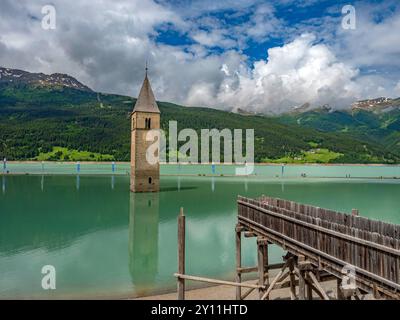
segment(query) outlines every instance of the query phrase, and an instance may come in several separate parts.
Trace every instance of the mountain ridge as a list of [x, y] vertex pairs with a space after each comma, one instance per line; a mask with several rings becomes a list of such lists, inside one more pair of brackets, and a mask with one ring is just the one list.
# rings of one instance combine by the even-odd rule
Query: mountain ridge
[[[59, 73], [46, 74], [42, 73], [34, 73], [18, 69], [0, 67], [0, 83], [9, 82], [28, 84], [34, 84], [46, 87], [56, 86], [69, 88], [91, 92], [95, 92], [92, 89], [82, 83], [72, 76], [67, 74]], [[385, 112], [389, 108], [400, 108], [400, 98], [395, 98], [379, 97], [377, 98], [361, 100], [352, 103], [348, 109], [342, 109], [340, 110], [353, 111], [358, 109], [377, 112], [381, 111]], [[286, 113], [290, 114], [295, 113], [295, 114], [307, 112], [315, 110], [336, 111], [328, 105], [318, 106], [313, 106], [308, 102], [294, 108]], [[265, 114], [248, 111], [240, 107], [233, 110], [233, 112], [243, 115], [263, 115]], [[220, 110], [210, 107], [206, 107], [211, 109]]]
[[[38, 85], [34, 82], [0, 81], [0, 130], [2, 134], [0, 142], [0, 157], [6, 157], [10, 160], [20, 160], [37, 159], [41, 155], [49, 153], [59, 154], [53, 151], [55, 147], [88, 152], [93, 152], [99, 161], [104, 154], [110, 159], [125, 161], [129, 160], [130, 146], [130, 135], [128, 115], [131, 112], [136, 99], [131, 97], [84, 90], [58, 84]], [[298, 161], [302, 163], [311, 159], [315, 162], [328, 163], [400, 163], [400, 152], [388, 150], [378, 141], [365, 137], [346, 133], [317, 129], [307, 125], [299, 125], [294, 116], [278, 117], [268, 117], [264, 115], [241, 114], [208, 108], [195, 107], [191, 108], [167, 102], [157, 101], [161, 111], [161, 126], [168, 134], [168, 123], [172, 120], [178, 121], [178, 130], [185, 128], [192, 128], [198, 132], [204, 128], [255, 129], [255, 162], [287, 162]], [[63, 155], [60, 156], [51, 160], [63, 160]]]
[[56, 86], [72, 88], [74, 89], [93, 92], [93, 90], [88, 87], [80, 82], [75, 78], [67, 74], [57, 73], [50, 74], [50, 75], [42, 73], [32, 73], [24, 70], [0, 67], [0, 82], [11, 82], [17, 84], [28, 84], [46, 87], [47, 86]]

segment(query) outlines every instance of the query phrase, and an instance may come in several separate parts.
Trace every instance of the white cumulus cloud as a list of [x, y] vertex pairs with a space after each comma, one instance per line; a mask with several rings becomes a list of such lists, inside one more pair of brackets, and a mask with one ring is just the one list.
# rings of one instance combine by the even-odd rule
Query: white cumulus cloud
[[222, 70], [225, 76], [218, 89], [213, 93], [212, 87], [205, 83], [200, 83], [193, 87], [193, 91], [189, 92], [190, 102], [197, 105], [205, 104], [222, 105], [245, 109], [258, 112], [268, 112], [277, 113], [287, 111], [297, 105], [308, 103], [315, 105], [329, 104], [333, 107], [343, 107], [355, 99], [359, 97], [361, 88], [354, 79], [358, 74], [358, 70], [339, 61], [326, 45], [320, 44], [315, 44], [315, 36], [311, 34], [304, 34], [293, 41], [281, 47], [272, 48], [268, 50], [268, 60], [262, 60], [255, 63], [253, 70], [249, 70], [242, 60], [237, 62], [242, 65], [234, 64], [234, 71], [225, 64]]
[[[350, 31], [340, 30], [340, 21], [329, 15], [318, 23], [314, 20], [301, 22], [294, 27], [282, 18], [273, 1], [269, 5], [264, 2], [255, 0], [195, 0], [184, 6], [168, 0], [135, 0], [101, 1], [83, 0], [73, 3], [60, 0], [53, 0], [57, 15], [57, 30], [48, 31], [41, 29], [41, 7], [48, 4], [47, 0], [28, 1], [2, 0], [0, 15], [0, 66], [50, 73], [57, 72], [68, 73], [98, 91], [136, 96], [143, 80], [145, 60], [149, 60], [150, 77], [157, 99], [194, 106], [206, 106], [230, 110], [240, 108], [263, 113], [278, 113], [306, 103], [316, 106], [327, 104], [337, 108], [347, 107], [355, 100], [380, 96], [400, 96], [400, 58], [399, 43], [400, 9], [392, 10], [392, 14], [377, 21], [370, 17], [374, 7], [357, 5], [358, 29]], [[250, 43], [263, 43], [278, 36], [284, 45], [269, 48], [258, 61], [250, 61], [250, 56], [246, 52]], [[171, 30], [177, 34], [178, 40], [174, 45], [159, 40], [158, 35]], [[214, 15], [221, 10], [229, 10], [227, 15]], [[237, 17], [241, 23], [229, 23]]]

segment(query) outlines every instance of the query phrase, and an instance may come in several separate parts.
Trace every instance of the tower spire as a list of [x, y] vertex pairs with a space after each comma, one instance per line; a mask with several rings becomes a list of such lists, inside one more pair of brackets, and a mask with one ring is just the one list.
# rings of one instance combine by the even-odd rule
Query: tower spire
[[148, 67], [148, 61], [146, 58], [145, 67], [145, 76], [147, 79]]
[[156, 102], [147, 74], [148, 70], [147, 60], [146, 59], [145, 76], [140, 92], [136, 102], [134, 106], [133, 112], [139, 111], [144, 112], [149, 112], [160, 113], [159, 109]]

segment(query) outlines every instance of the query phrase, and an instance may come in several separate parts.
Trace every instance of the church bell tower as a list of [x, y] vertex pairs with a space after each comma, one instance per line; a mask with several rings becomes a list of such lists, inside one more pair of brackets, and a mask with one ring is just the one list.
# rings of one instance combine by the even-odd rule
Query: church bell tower
[[159, 162], [157, 158], [156, 163], [149, 163], [146, 158], [146, 152], [151, 145], [160, 141], [146, 141], [146, 134], [151, 130], [160, 129], [160, 112], [155, 99], [147, 74], [147, 67], [144, 81], [135, 105], [131, 114], [131, 169], [130, 188], [131, 192], [159, 192]]

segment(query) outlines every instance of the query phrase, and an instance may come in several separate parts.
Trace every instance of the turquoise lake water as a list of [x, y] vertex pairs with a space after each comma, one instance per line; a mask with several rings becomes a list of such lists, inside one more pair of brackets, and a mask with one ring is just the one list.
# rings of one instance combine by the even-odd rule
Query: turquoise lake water
[[[129, 177], [125, 175], [108, 176], [40, 175], [6, 175], [1, 177], [0, 204], [0, 298], [123, 298], [175, 289], [176, 282], [172, 275], [176, 270], [176, 247], [177, 239], [176, 220], [180, 207], [184, 207], [187, 218], [187, 273], [232, 280], [235, 267], [234, 227], [236, 222], [236, 195], [255, 197], [264, 194], [347, 212], [354, 208], [359, 209], [361, 215], [400, 224], [400, 179], [302, 179], [255, 177], [193, 177], [161, 176], [161, 193], [151, 194], [130, 194], [129, 189]], [[44, 265], [53, 265], [56, 270], [56, 290], [43, 290], [41, 286], [42, 275], [41, 270]], [[245, 239], [243, 246], [243, 264], [249, 266], [256, 265], [256, 247], [254, 239]], [[270, 251], [270, 262], [279, 262], [283, 253], [279, 248], [273, 247]], [[369, 167], [371, 172], [381, 167]]]
[[[374, 166], [358, 165], [316, 165], [311, 164], [307, 165], [255, 165], [253, 171], [247, 170], [248, 175], [258, 176], [270, 178], [275, 177], [298, 178], [304, 173], [307, 177], [322, 178], [320, 177], [335, 178], [346, 177], [349, 175], [354, 178], [400, 178], [400, 166], [396, 165], [378, 165]], [[89, 175], [87, 174], [128, 175], [130, 170], [130, 163], [116, 163], [113, 169], [112, 163], [80, 163], [78, 172], [78, 164], [68, 162], [64, 163], [58, 162], [32, 162], [28, 163], [7, 163], [5, 170], [12, 174], [74, 174]], [[245, 167], [241, 166], [220, 164], [213, 167], [211, 164], [161, 164], [159, 172], [163, 175], [204, 175], [219, 176], [224, 175], [229, 176], [236, 175], [236, 169]]]

